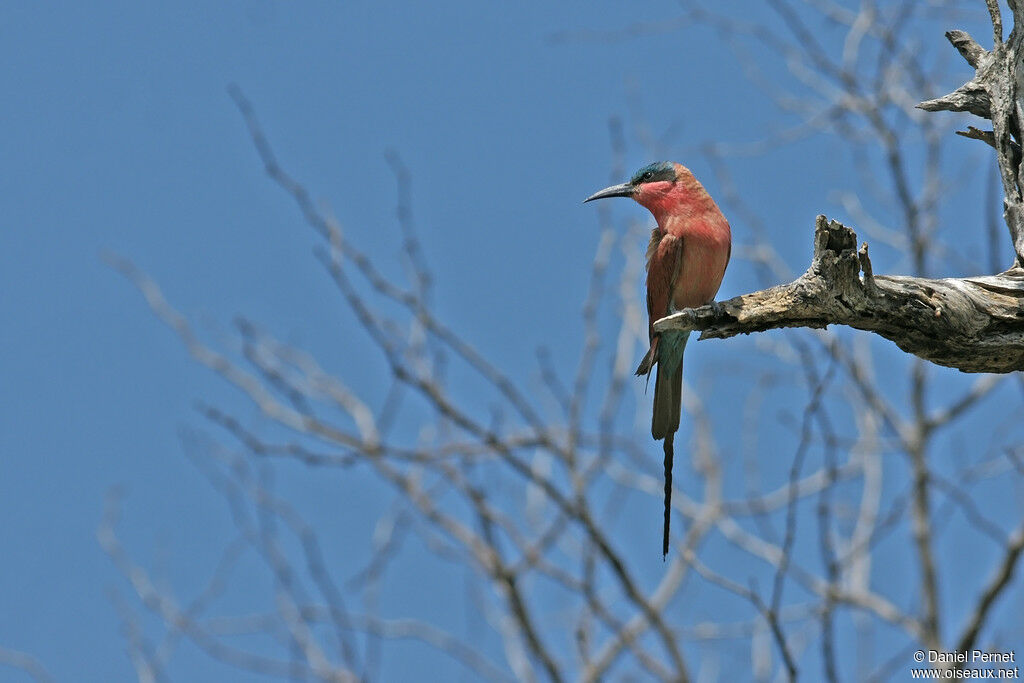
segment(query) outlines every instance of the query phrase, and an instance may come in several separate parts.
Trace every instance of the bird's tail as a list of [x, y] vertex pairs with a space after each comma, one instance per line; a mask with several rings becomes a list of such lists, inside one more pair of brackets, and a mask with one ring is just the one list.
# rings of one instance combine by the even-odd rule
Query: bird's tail
[[670, 433], [665, 436], [663, 444], [664, 452], [664, 507], [663, 530], [663, 562], [667, 556], [669, 547], [671, 507], [672, 475], [674, 452], [674, 433]]
[[683, 355], [689, 334], [667, 332], [659, 335], [657, 350], [653, 346], [648, 354], [657, 365], [652, 421], [652, 437], [663, 440], [664, 460], [664, 507], [663, 530], [663, 561], [667, 556], [669, 543], [671, 508], [672, 476], [674, 453], [674, 436], [679, 426], [681, 414], [681, 393], [683, 361]]
[[681, 410], [681, 385], [683, 360], [683, 353], [690, 333], [681, 334], [661, 333], [657, 353], [657, 372], [653, 402], [652, 435], [655, 440], [663, 439], [678, 430]]

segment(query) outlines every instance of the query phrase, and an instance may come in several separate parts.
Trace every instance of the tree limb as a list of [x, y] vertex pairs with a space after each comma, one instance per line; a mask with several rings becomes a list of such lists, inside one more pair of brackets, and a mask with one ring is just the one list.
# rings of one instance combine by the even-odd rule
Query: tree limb
[[1016, 255], [1016, 265], [1024, 268], [1024, 180], [1021, 176], [1020, 147], [1022, 110], [1018, 89], [1018, 78], [1024, 75], [1024, 30], [1019, 30], [1018, 25], [1021, 20], [1016, 4], [1011, 3], [1014, 13], [1014, 28], [1007, 42], [1002, 41], [1002, 22], [997, 1], [986, 0], [993, 26], [993, 48], [991, 52], [984, 49], [967, 32], [956, 30], [947, 32], [945, 36], [975, 70], [974, 77], [955, 91], [938, 98], [922, 102], [916, 106], [927, 111], [965, 111], [992, 121], [993, 129], [990, 133], [971, 128], [964, 136], [982, 140], [995, 148], [1004, 192], [1004, 219], [1009, 230]]
[[991, 608], [1006, 587], [1012, 582], [1015, 567], [1021, 555], [1024, 551], [1024, 526], [1020, 526], [1011, 538], [1005, 549], [1005, 555], [996, 572], [983, 592], [980, 597], [974, 611], [957, 643], [957, 651], [964, 652], [975, 647], [978, 635], [985, 624]]
[[1004, 373], [1024, 369], [1024, 268], [1016, 267], [995, 276], [933, 279], [903, 276], [879, 276], [872, 273], [866, 242], [858, 252], [856, 234], [848, 227], [819, 215], [816, 221], [813, 261], [807, 271], [793, 282], [744, 295], [720, 303], [681, 311], [655, 322], [655, 330], [701, 330], [701, 339], [729, 337], [783, 327], [823, 328], [830, 324], [841, 324], [878, 334], [896, 343], [902, 350], [934, 363], [968, 372]]

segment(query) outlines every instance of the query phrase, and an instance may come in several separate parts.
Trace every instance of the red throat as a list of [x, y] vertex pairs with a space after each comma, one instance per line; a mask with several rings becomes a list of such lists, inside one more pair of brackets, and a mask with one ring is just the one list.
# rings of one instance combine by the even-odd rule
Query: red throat
[[687, 212], [687, 207], [693, 203], [696, 198], [688, 189], [685, 183], [677, 182], [663, 181], [659, 182], [647, 183], [639, 186], [633, 198], [653, 214], [659, 225], [663, 225], [663, 219], [673, 215]]

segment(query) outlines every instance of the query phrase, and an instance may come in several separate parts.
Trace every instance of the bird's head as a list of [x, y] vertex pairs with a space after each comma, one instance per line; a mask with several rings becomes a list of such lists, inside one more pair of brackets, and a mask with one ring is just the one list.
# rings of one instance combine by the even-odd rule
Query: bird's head
[[584, 202], [611, 197], [630, 197], [649, 210], [657, 218], [671, 212], [686, 202], [694, 189], [699, 186], [690, 171], [680, 164], [666, 161], [651, 163], [637, 171], [629, 182], [603, 189], [587, 198]]

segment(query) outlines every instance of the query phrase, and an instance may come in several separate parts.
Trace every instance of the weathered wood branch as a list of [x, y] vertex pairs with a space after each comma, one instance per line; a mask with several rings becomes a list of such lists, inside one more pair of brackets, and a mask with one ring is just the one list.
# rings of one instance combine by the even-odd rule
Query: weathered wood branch
[[916, 106], [930, 112], [941, 111], [969, 112], [986, 119], [991, 119], [991, 101], [986, 84], [992, 77], [990, 73], [998, 66], [991, 53], [983, 48], [966, 32], [957, 30], [946, 32], [945, 36], [964, 58], [976, 71], [975, 77], [951, 93], [935, 99], [924, 101]]
[[1024, 76], [1024, 12], [1017, 2], [1009, 3], [1014, 15], [1014, 27], [1007, 41], [1002, 40], [1002, 19], [997, 1], [986, 0], [993, 27], [993, 50], [986, 50], [966, 32], [957, 30], [947, 32], [945, 36], [975, 70], [974, 78], [947, 95], [919, 103], [918, 107], [927, 111], [947, 111], [968, 112], [992, 121], [993, 131], [981, 131], [972, 127], [961, 135], [986, 142], [995, 149], [1004, 193], [1004, 219], [1009, 230], [1018, 266], [1024, 266], [1024, 180], [1022, 176], [1020, 144], [1024, 109], [1023, 93], [1018, 86]]
[[684, 310], [655, 322], [655, 331], [671, 329], [701, 331], [701, 339], [729, 337], [783, 327], [823, 328], [830, 324], [840, 324], [880, 334], [907, 352], [937, 364], [971, 372], [1003, 373], [1024, 369], [1024, 268], [1016, 267], [994, 276], [937, 279], [873, 275], [866, 243], [858, 250], [854, 230], [818, 215], [814, 236], [814, 254], [809, 269], [794, 282], [741, 296], [713, 305]]

